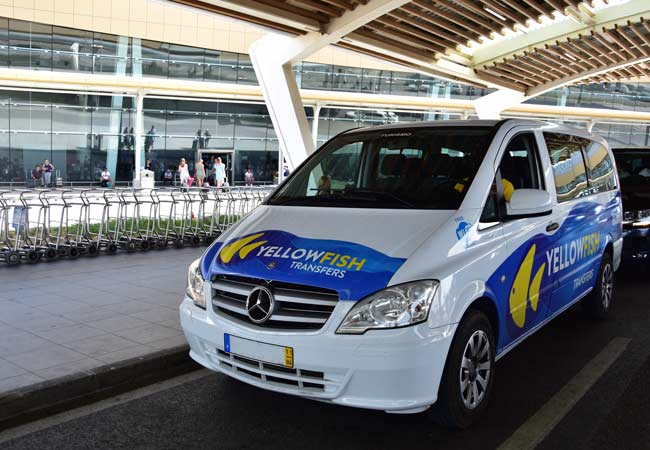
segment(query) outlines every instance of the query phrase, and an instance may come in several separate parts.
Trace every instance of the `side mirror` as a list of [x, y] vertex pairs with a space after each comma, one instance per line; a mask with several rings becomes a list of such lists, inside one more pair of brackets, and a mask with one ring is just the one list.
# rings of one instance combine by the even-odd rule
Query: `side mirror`
[[507, 204], [507, 219], [514, 219], [545, 216], [552, 213], [552, 199], [547, 191], [539, 189], [518, 189], [513, 192], [509, 202]]

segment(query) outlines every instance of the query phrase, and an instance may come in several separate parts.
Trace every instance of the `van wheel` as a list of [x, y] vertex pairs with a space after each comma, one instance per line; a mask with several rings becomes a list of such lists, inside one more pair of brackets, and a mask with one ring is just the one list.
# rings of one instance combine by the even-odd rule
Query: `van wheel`
[[494, 366], [495, 344], [494, 334], [490, 322], [484, 313], [474, 310], [468, 313], [459, 326], [450, 348], [438, 393], [438, 401], [428, 410], [429, 418], [439, 425], [450, 428], [465, 428], [474, 423], [484, 410], [488, 402], [492, 389], [495, 370]]
[[594, 289], [586, 296], [582, 302], [584, 312], [590, 317], [603, 320], [608, 317], [610, 313], [613, 298], [614, 282], [614, 274], [611, 253], [604, 253], [602, 258], [597, 280]]

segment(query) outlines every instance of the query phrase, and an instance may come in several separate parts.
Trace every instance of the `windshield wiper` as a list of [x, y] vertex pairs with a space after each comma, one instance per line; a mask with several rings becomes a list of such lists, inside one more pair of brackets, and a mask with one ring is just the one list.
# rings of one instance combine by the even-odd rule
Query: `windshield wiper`
[[341, 191], [347, 194], [352, 194], [364, 196], [369, 197], [376, 201], [384, 200], [389, 199], [405, 207], [413, 209], [415, 208], [415, 205], [390, 192], [380, 190], [376, 190], [365, 188], [347, 188]]

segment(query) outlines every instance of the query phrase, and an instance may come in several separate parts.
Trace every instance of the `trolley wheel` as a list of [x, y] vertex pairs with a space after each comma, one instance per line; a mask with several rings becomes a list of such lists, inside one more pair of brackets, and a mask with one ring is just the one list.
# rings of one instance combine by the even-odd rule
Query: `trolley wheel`
[[71, 259], [75, 259], [79, 257], [80, 256], [80, 252], [78, 248], [76, 246], [72, 246], [69, 248], [68, 257]]
[[83, 256], [87, 254], [87, 247], [84, 245], [78, 245], [77, 248], [80, 256]]
[[184, 238], [176, 238], [174, 242], [174, 246], [175, 248], [180, 249], [184, 247], [185, 243], [183, 239]]
[[214, 241], [217, 238], [213, 236], [206, 236], [204, 240], [204, 244], [207, 246], [211, 245]]
[[87, 248], [87, 252], [88, 256], [97, 256], [99, 250], [97, 244], [91, 243]]
[[11, 250], [4, 253], [4, 255], [5, 263], [10, 266], [14, 266], [20, 264], [21, 260], [20, 259], [20, 254], [15, 251]]
[[139, 246], [142, 251], [146, 251], [150, 250], [150, 244], [148, 240], [145, 240], [141, 241]]
[[117, 252], [118, 248], [117, 244], [113, 243], [111, 243], [106, 246], [106, 252], [110, 254], [114, 254]]
[[191, 244], [196, 247], [197, 246], [199, 246], [201, 242], [201, 240], [200, 236], [196, 235], [193, 235], [191, 238]]
[[59, 257], [67, 257], [69, 254], [69, 252], [68, 248], [62, 247], [60, 247], [56, 250]]
[[155, 249], [157, 245], [157, 239], [153, 238], [148, 238], [147, 240], [149, 244], [149, 249]]
[[56, 260], [59, 256], [55, 248], [48, 248], [44, 253], [43, 255], [47, 261], [52, 261]]
[[128, 240], [125, 244], [126, 251], [130, 253], [135, 251], [136, 249], [136, 242], [132, 240]]
[[167, 248], [168, 246], [168, 241], [164, 239], [159, 239], [156, 244], [157, 249], [162, 250]]
[[26, 263], [31, 264], [35, 264], [39, 262], [41, 258], [41, 254], [35, 250], [30, 250], [25, 253], [25, 259]]

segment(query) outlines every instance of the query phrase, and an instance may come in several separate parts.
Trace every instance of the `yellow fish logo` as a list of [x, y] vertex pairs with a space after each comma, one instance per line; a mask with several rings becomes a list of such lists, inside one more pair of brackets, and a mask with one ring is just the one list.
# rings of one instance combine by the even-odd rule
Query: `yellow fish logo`
[[268, 242], [266, 240], [262, 241], [252, 242], [264, 235], [264, 233], [258, 233], [235, 241], [223, 247], [219, 255], [219, 257], [224, 264], [228, 264], [237, 253], [240, 259], [244, 259], [250, 252], [263, 245]]
[[533, 311], [537, 310], [539, 298], [539, 292], [546, 263], [542, 264], [531, 281], [531, 277], [533, 270], [533, 264], [537, 245], [533, 244], [520, 266], [513, 283], [510, 294], [509, 302], [510, 312], [514, 322], [517, 326], [521, 328], [525, 325], [527, 305], [529, 299]]

